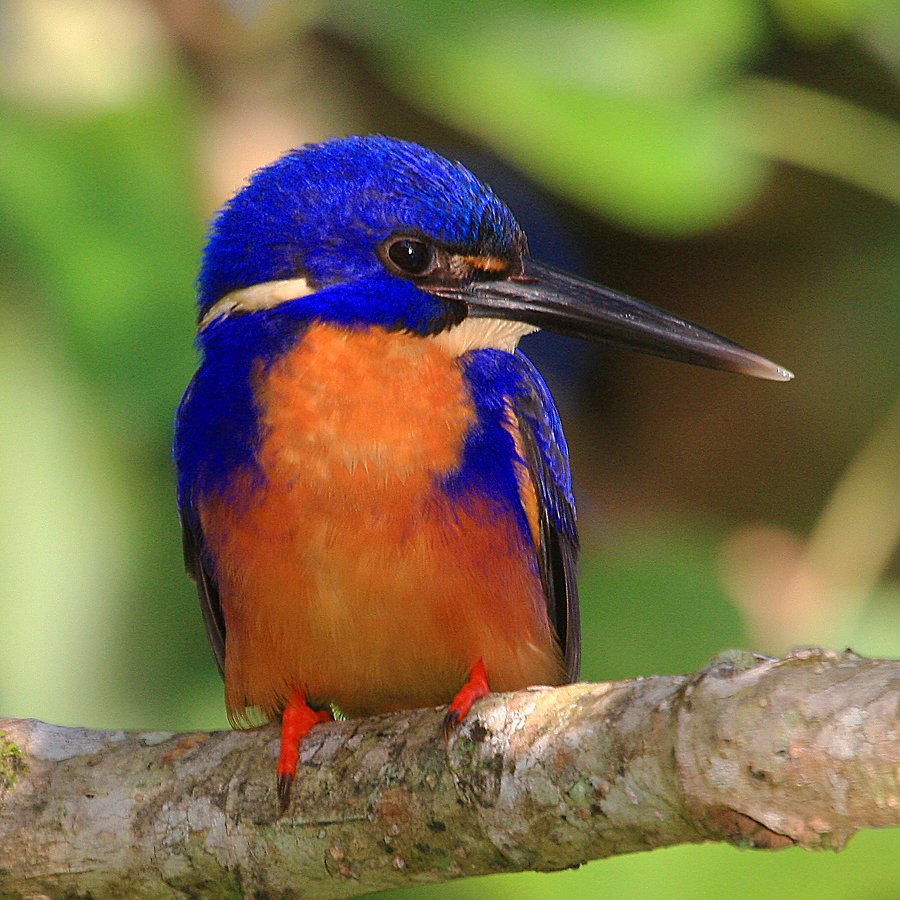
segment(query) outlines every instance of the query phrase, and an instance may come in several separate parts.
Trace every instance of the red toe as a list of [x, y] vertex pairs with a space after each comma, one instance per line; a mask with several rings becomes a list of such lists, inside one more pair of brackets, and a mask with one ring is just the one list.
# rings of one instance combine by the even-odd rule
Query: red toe
[[282, 729], [280, 751], [276, 772], [277, 793], [281, 812], [285, 812], [290, 798], [291, 787], [299, 758], [299, 748], [302, 741], [315, 724], [333, 719], [328, 709], [314, 710], [307, 703], [305, 693], [295, 688], [282, 714]]
[[453, 700], [444, 721], [444, 736], [448, 738], [450, 733], [457, 724], [468, 715], [474, 702], [490, 693], [487, 675], [483, 660], [479, 659], [472, 669], [468, 679]]

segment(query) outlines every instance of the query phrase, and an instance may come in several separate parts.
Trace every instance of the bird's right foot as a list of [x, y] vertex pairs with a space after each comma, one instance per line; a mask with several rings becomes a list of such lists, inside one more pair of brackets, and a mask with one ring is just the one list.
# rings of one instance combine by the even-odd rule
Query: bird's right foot
[[282, 729], [280, 751], [276, 772], [276, 782], [280, 813], [284, 815], [289, 804], [291, 788], [295, 775], [298, 761], [300, 744], [313, 726], [321, 722], [332, 721], [333, 717], [328, 709], [314, 710], [308, 705], [304, 691], [295, 688], [282, 714]]
[[479, 659], [471, 671], [469, 677], [452, 702], [444, 720], [443, 729], [445, 740], [449, 740], [453, 731], [460, 721], [466, 717], [475, 701], [487, 695], [491, 692], [485, 667], [482, 659]]

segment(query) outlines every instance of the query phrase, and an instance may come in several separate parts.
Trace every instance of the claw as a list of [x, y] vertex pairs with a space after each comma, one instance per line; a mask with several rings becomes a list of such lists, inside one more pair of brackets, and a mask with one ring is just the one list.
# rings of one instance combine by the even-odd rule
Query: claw
[[450, 738], [458, 723], [460, 718], [458, 713], [454, 710], [450, 710], [446, 715], [443, 721], [443, 734], [445, 742], [449, 741]]
[[313, 726], [321, 722], [331, 721], [333, 717], [328, 709], [314, 710], [307, 703], [305, 693], [301, 690], [295, 688], [282, 714], [282, 732], [279, 758], [276, 770], [276, 783], [280, 812], [284, 815], [289, 804], [292, 784], [294, 779], [299, 756], [299, 745]]
[[474, 702], [490, 693], [487, 675], [483, 660], [479, 659], [472, 669], [468, 679], [456, 696], [450, 706], [443, 723], [443, 732], [445, 740], [448, 740], [459, 723], [469, 712]]
[[279, 813], [283, 816], [286, 812], [289, 804], [294, 775], [291, 773], [278, 773], [276, 779], [276, 787], [279, 806]]

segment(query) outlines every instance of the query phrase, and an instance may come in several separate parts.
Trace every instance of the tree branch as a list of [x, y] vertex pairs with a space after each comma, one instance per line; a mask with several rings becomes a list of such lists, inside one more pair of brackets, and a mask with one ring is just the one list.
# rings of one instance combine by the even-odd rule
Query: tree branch
[[555, 870], [605, 856], [679, 843], [719, 839], [757, 847], [841, 847], [859, 828], [900, 825], [900, 663], [808, 650], [777, 660], [762, 660], [749, 654], [724, 654], [697, 675], [647, 678], [628, 682], [531, 690], [485, 699], [445, 747], [441, 734], [442, 710], [425, 710], [317, 726], [304, 742], [289, 815], [278, 818], [273, 778], [278, 729], [190, 734], [99, 732], [0, 718], [0, 895], [127, 897], [231, 896], [235, 892], [341, 898], [380, 889], [504, 871]]

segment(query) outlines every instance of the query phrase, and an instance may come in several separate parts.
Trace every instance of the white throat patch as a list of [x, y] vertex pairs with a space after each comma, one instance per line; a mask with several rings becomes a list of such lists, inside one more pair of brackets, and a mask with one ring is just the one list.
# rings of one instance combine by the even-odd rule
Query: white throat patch
[[458, 357], [472, 350], [485, 349], [496, 349], [513, 353], [521, 337], [539, 330], [535, 326], [510, 320], [478, 317], [468, 317], [458, 325], [437, 334], [432, 339], [451, 356]]

